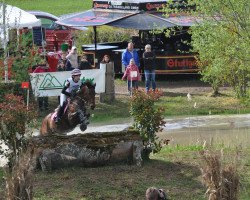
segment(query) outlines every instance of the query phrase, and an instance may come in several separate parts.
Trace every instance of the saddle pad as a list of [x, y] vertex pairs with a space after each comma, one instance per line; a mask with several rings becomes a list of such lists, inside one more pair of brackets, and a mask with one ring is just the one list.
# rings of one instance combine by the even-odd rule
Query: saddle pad
[[57, 112], [54, 112], [51, 116], [51, 120], [55, 121], [55, 120], [57, 116]]

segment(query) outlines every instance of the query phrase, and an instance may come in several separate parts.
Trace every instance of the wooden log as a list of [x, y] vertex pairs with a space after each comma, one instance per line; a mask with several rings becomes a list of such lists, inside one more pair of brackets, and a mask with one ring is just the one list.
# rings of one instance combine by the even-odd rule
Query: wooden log
[[130, 128], [120, 132], [98, 132], [82, 134], [70, 135], [68, 136], [64, 135], [60, 135], [40, 136], [34, 137], [30, 140], [30, 144], [36, 149], [37, 157], [40, 165], [43, 171], [50, 171], [61, 168], [75, 166], [95, 166], [108, 165], [116, 163], [132, 163], [141, 166], [142, 162], [141, 154], [143, 149], [143, 145], [142, 140], [138, 132]]

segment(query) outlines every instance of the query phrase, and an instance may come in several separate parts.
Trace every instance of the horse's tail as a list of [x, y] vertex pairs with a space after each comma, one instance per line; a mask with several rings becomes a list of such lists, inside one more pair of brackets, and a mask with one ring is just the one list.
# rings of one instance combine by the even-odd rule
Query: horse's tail
[[43, 119], [42, 124], [40, 130], [40, 135], [44, 136], [49, 134], [49, 128], [50, 130], [49, 126], [49, 122], [51, 115], [50, 113], [49, 115], [48, 115]]

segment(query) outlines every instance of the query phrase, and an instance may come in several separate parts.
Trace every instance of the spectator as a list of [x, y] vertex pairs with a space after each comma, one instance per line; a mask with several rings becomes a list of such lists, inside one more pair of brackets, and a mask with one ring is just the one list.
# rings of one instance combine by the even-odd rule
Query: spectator
[[164, 190], [163, 189], [159, 189], [152, 187], [151, 187], [147, 189], [146, 192], [146, 200], [167, 200], [167, 196]]
[[66, 66], [63, 61], [64, 60], [59, 60], [58, 62], [57, 71], [66, 71]]
[[[39, 109], [40, 111], [47, 110], [48, 110], [49, 103], [48, 102], [48, 96], [44, 96], [42, 97], [38, 97], [38, 101]], [[36, 67], [36, 69], [32, 72], [35, 73], [40, 73], [51, 72], [51, 69], [50, 69], [48, 64], [47, 61], [45, 65], [44, 63]]]
[[155, 76], [155, 55], [151, 50], [151, 45], [147, 44], [145, 47], [145, 52], [143, 53], [144, 69], [145, 78], [146, 86], [146, 91], [148, 92], [150, 89], [151, 84], [154, 91], [155, 91], [156, 87]]
[[138, 89], [138, 81], [141, 80], [140, 74], [138, 68], [135, 63], [134, 59], [132, 57], [130, 61], [130, 62], [126, 69], [122, 78], [122, 80], [126, 80], [125, 79], [127, 76], [127, 81], [128, 89], [130, 96], [132, 93], [132, 88], [134, 89]]
[[64, 52], [62, 52], [61, 57], [58, 61], [57, 70], [58, 71], [67, 71], [66, 67], [67, 61], [69, 62], [66, 58], [66, 53]]
[[[66, 59], [68, 59], [70, 63], [71, 70], [75, 69], [79, 67], [78, 64], [78, 58], [77, 49], [74, 45], [71, 50], [67, 56], [66, 55]], [[68, 70], [70, 69], [67, 65]]]
[[134, 48], [134, 46], [132, 42], [128, 43], [128, 46], [122, 54], [122, 64], [123, 72], [129, 64], [129, 63], [132, 57], [134, 60], [135, 64], [139, 69], [140, 65], [139, 58], [137, 51]]
[[81, 60], [80, 64], [79, 69], [82, 70], [92, 69], [92, 67], [90, 63], [88, 62], [87, 57], [84, 53], [81, 58]]
[[110, 58], [109, 55], [104, 55], [104, 56], [101, 62], [103, 64], [109, 63], [110, 62]]

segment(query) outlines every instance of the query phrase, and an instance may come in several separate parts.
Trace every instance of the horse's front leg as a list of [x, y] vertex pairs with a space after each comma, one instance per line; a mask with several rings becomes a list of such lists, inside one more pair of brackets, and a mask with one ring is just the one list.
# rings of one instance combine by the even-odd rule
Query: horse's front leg
[[89, 115], [82, 110], [78, 110], [78, 114], [80, 121], [80, 127], [81, 131], [85, 131], [87, 129], [87, 125], [89, 124], [88, 118], [89, 120]]

